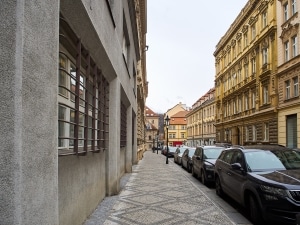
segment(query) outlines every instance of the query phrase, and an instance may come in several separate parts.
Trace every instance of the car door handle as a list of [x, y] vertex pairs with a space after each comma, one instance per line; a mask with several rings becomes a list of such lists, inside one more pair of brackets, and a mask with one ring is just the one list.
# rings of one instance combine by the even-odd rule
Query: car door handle
[[231, 176], [232, 174], [233, 173], [227, 172], [227, 175]]

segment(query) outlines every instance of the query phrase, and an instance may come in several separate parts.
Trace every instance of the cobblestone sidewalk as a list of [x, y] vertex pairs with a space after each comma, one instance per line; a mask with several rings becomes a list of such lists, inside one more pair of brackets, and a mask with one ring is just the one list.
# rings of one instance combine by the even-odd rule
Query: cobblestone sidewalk
[[134, 167], [132, 174], [126, 174], [122, 179], [124, 187], [120, 194], [116, 196], [105, 198], [90, 218], [86, 221], [84, 225], [169, 225], [186, 225], [200, 224], [207, 225], [230, 225], [235, 224], [224, 212], [224, 211], [211, 200], [198, 188], [190, 181], [186, 175], [187, 172], [183, 170], [170, 159], [168, 164], [165, 163], [165, 157], [160, 154], [152, 153], [152, 151], [146, 151], [143, 159]]

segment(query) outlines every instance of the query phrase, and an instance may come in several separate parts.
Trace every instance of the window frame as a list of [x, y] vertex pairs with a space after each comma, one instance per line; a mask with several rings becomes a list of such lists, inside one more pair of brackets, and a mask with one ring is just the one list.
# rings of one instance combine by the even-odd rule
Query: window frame
[[289, 41], [285, 41], [287, 42], [284, 42], [284, 58], [285, 62], [289, 61], [289, 47], [290, 49], [289, 45]]
[[289, 18], [289, 5], [287, 1], [283, 6], [283, 15], [284, 21], [287, 21]]
[[263, 13], [262, 11], [262, 28], [265, 28], [266, 27], [268, 22], [267, 21], [267, 11], [266, 9]]
[[268, 48], [263, 48], [262, 51], [262, 65], [264, 65], [268, 63]]
[[[83, 45], [79, 38], [74, 35], [66, 21], [61, 16], [59, 44], [60, 42], [59, 53], [59, 57], [63, 56], [66, 60], [66, 65], [64, 69], [59, 65], [58, 72], [58, 77], [61, 71], [65, 71], [67, 78], [67, 88], [68, 94], [64, 96], [57, 92], [58, 129], [62, 127], [62, 133], [59, 129], [57, 135], [58, 140], [57, 144], [58, 156], [77, 155], [85, 155], [89, 152], [99, 152], [107, 149], [109, 126], [109, 84]], [[64, 109], [64, 115], [60, 115], [60, 109]], [[75, 70], [72, 75], [71, 64]], [[71, 79], [76, 82], [72, 85]], [[59, 88], [63, 87], [58, 83]], [[72, 95], [75, 96], [74, 100]]]
[[291, 38], [292, 42], [292, 47], [291, 45], [292, 49], [292, 57], [296, 57], [298, 54], [298, 40], [297, 35], [295, 35]]
[[291, 13], [292, 15], [296, 14], [297, 10], [296, 0], [291, 0]]
[[269, 94], [268, 85], [263, 85], [263, 104], [268, 104], [269, 100]]
[[286, 80], [285, 83], [285, 99], [287, 100], [291, 98], [291, 84], [290, 80]]
[[293, 91], [294, 92], [293, 95], [294, 97], [298, 97], [299, 95], [299, 80], [298, 76], [297, 76], [293, 78], [293, 88], [294, 86]]

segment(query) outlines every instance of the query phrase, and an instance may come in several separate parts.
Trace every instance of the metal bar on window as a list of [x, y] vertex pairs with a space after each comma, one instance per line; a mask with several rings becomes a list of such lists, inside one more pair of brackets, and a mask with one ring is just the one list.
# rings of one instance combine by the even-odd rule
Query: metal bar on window
[[78, 138], [79, 132], [79, 114], [80, 92], [80, 79], [81, 73], [80, 75], [81, 61], [81, 41], [79, 38], [77, 45], [76, 67], [76, 79], [75, 98], [75, 119], [74, 136], [75, 140], [74, 141], [74, 150], [78, 155], [78, 148], [79, 142]]
[[88, 53], [86, 61], [87, 61], [86, 77], [85, 88], [85, 110], [84, 127], [84, 152], [87, 153], [88, 149], [88, 139], [89, 141], [88, 134], [89, 126], [88, 122], [89, 114], [89, 91], [90, 85], [89, 85], [90, 67], [90, 54]]
[[93, 74], [94, 79], [93, 86], [93, 97], [92, 102], [93, 106], [92, 113], [92, 150], [96, 150], [95, 147], [96, 129], [95, 130], [96, 117], [95, 119], [96, 113], [96, 85], [98, 80], [97, 77], [98, 79], [97, 72], [97, 68], [95, 64]]

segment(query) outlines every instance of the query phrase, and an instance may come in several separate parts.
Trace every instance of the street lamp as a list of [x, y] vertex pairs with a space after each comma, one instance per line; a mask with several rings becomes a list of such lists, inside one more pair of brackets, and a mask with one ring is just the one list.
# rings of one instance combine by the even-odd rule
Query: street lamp
[[165, 124], [167, 132], [167, 142], [166, 140], [167, 144], [166, 142], [167, 146], [166, 159], [166, 164], [168, 164], [168, 151], [169, 153], [168, 144], [168, 130], [170, 118], [169, 118], [167, 114], [167, 117], [165, 119]]

